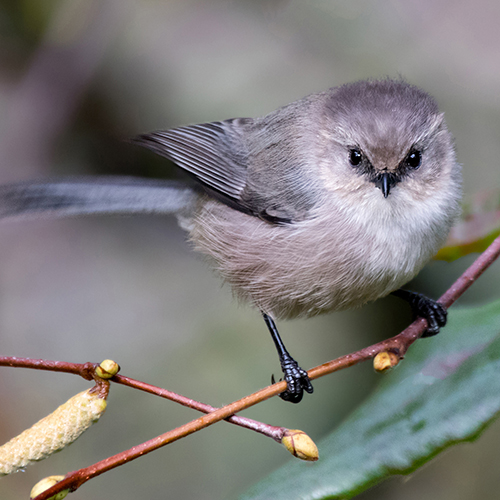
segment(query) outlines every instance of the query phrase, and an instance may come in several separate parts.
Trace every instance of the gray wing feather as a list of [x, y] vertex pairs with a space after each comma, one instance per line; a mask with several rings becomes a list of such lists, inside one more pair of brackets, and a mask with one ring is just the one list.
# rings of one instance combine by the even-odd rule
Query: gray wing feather
[[0, 218], [10, 217], [71, 216], [99, 214], [137, 214], [141, 213], [168, 214], [175, 213], [192, 204], [196, 195], [190, 188], [183, 184], [173, 181], [151, 180], [127, 177], [88, 177], [90, 178], [73, 179], [42, 182], [24, 182], [0, 186]]
[[246, 184], [247, 176], [248, 157], [244, 137], [246, 128], [254, 121], [248, 118], [242, 118], [194, 125], [156, 132], [139, 136], [134, 141], [168, 158], [195, 177], [198, 181], [224, 196], [238, 201]]

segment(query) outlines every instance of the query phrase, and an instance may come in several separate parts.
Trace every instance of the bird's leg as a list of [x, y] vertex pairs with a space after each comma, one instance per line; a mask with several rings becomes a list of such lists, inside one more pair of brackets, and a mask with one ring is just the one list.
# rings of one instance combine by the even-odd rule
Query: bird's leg
[[[306, 371], [301, 368], [298, 364], [291, 356], [285, 347], [283, 342], [279, 334], [274, 320], [266, 313], [262, 313], [267, 326], [270, 332], [278, 353], [282, 371], [284, 375], [284, 379], [287, 383], [287, 390], [279, 394], [282, 399], [294, 403], [298, 403], [302, 400], [304, 390], [309, 393], [313, 393], [313, 388]], [[273, 381], [274, 384], [274, 376]]]
[[445, 326], [447, 321], [447, 309], [439, 303], [421, 294], [410, 291], [400, 289], [392, 292], [392, 294], [408, 302], [412, 310], [414, 317], [422, 317], [426, 319], [428, 323], [428, 328], [421, 337], [430, 337], [439, 333], [440, 328]]

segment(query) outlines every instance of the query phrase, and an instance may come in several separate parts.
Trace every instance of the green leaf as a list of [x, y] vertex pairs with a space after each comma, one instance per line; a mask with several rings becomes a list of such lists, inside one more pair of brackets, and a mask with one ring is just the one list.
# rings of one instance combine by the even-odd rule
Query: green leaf
[[[451, 262], [471, 253], [481, 253], [487, 248], [500, 233], [500, 229], [496, 228], [489, 233], [485, 232], [483, 227], [478, 225], [477, 227], [478, 231], [475, 237], [470, 236], [469, 239], [465, 238], [462, 239], [450, 237], [446, 245], [439, 250], [433, 259]], [[473, 225], [473, 220], [453, 228], [457, 229], [456, 233], [467, 225]], [[489, 214], [497, 218], [496, 224], [500, 224], [500, 212], [497, 213]]]
[[500, 233], [500, 189], [482, 191], [467, 197], [464, 201], [463, 208], [460, 220], [455, 224], [450, 233], [447, 241], [444, 247], [440, 249], [435, 258], [438, 260], [452, 261], [471, 253], [479, 253], [484, 251], [489, 245]]
[[314, 464], [292, 461], [249, 490], [242, 499], [349, 499], [391, 475], [410, 473], [449, 446], [476, 438], [500, 411], [500, 300], [485, 306], [466, 309], [451, 309], [449, 316], [449, 324], [438, 336], [421, 340], [411, 347], [400, 367], [385, 375], [382, 383], [360, 407], [328, 437], [319, 443], [320, 460]]

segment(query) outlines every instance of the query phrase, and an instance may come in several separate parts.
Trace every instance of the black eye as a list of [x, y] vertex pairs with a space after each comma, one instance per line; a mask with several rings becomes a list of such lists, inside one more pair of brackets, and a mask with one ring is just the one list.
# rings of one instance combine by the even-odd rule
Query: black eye
[[350, 150], [350, 155], [349, 159], [352, 166], [358, 166], [362, 161], [362, 155], [359, 149], [354, 148]]
[[422, 156], [419, 150], [411, 150], [407, 156], [404, 161], [407, 166], [412, 168], [414, 169], [418, 169], [421, 163], [421, 160]]

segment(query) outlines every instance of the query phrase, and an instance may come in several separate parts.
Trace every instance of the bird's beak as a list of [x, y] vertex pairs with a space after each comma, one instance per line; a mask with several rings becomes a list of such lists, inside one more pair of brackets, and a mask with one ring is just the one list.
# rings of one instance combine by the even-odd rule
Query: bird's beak
[[389, 179], [389, 175], [386, 171], [386, 173], [382, 174], [381, 183], [380, 187], [384, 196], [384, 198], [387, 198], [390, 192], [391, 186], [390, 177]]
[[385, 198], [389, 196], [391, 188], [397, 184], [398, 180], [394, 174], [387, 172], [383, 172], [376, 177], [373, 181], [378, 188], [380, 188]]

